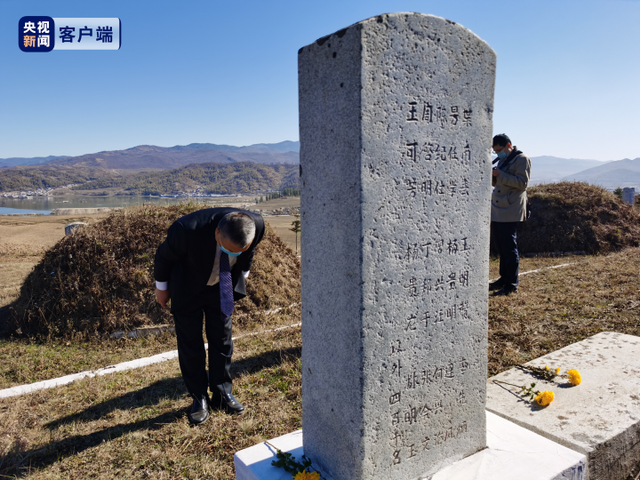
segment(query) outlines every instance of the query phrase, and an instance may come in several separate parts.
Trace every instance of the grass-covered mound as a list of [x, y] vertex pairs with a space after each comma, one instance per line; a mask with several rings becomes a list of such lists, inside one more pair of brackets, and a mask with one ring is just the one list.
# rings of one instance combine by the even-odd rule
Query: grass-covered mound
[[640, 216], [637, 209], [625, 203], [614, 194], [602, 188], [581, 182], [563, 182], [533, 186], [528, 189], [529, 199], [532, 205], [532, 217], [524, 223], [519, 231], [518, 246], [521, 254], [559, 252], [582, 252], [590, 254], [614, 252], [628, 246], [638, 246], [640, 238]]
[[[67, 236], [46, 252], [42, 260], [26, 278], [18, 298], [11, 308], [11, 316], [15, 329], [28, 336], [45, 337], [65, 337], [108, 333], [121, 330], [131, 330], [143, 325], [172, 323], [172, 316], [156, 303], [153, 273], [155, 251], [166, 236], [167, 229], [177, 218], [206, 206], [191, 203], [177, 206], [165, 207], [147, 206], [118, 210], [101, 222], [78, 229], [71, 235]], [[257, 248], [251, 273], [247, 285], [247, 297], [236, 304], [235, 314], [240, 319], [262, 311], [287, 306], [300, 301], [300, 264], [296, 256], [268, 227], [264, 238]]]

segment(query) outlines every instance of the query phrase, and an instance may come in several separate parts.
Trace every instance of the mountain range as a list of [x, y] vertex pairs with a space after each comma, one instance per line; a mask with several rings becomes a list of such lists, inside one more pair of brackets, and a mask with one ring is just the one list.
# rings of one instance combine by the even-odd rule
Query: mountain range
[[640, 187], [640, 158], [605, 162], [593, 160], [569, 159], [547, 156], [531, 157], [532, 169], [530, 183], [533, 185], [543, 183], [553, 183], [563, 181], [575, 181], [588, 183], [612, 190], [619, 187]]
[[573, 159], [568, 159], [550, 156], [539, 156], [537, 157], [531, 157], [532, 166], [530, 184], [549, 183], [555, 183], [561, 181], [566, 177], [591, 168], [601, 166], [606, 163], [595, 160]]
[[106, 151], [72, 157], [59, 156], [55, 157], [15, 158], [0, 159], [0, 167], [29, 166], [46, 164], [51, 166], [101, 168], [113, 170], [140, 169], [172, 169], [191, 164], [202, 163], [229, 163], [248, 162], [264, 164], [299, 164], [299, 142], [284, 141], [276, 144], [258, 144], [240, 147], [205, 143], [195, 143], [184, 146], [162, 147], [147, 145], [141, 145], [126, 150]]
[[607, 188], [628, 187], [640, 188], [640, 157], [632, 160], [626, 159], [608, 163], [604, 165], [598, 166], [564, 177], [563, 180], [578, 181], [603, 186]]

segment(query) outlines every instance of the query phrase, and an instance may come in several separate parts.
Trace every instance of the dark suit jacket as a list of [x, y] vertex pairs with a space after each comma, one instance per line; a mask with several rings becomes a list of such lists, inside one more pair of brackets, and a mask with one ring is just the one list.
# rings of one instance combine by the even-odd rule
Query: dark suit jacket
[[256, 227], [255, 237], [249, 249], [238, 256], [231, 272], [234, 289], [234, 297], [236, 301], [246, 296], [245, 280], [242, 272], [250, 271], [256, 246], [262, 240], [264, 233], [264, 222], [262, 216], [251, 212], [234, 208], [210, 208], [197, 211], [182, 217], [172, 224], [168, 231], [166, 240], [156, 249], [154, 275], [156, 281], [168, 281], [171, 298], [171, 313], [189, 310], [194, 299], [201, 298], [211, 274], [215, 260], [216, 248], [215, 231], [220, 221], [226, 214], [239, 211], [247, 214], [254, 220]]

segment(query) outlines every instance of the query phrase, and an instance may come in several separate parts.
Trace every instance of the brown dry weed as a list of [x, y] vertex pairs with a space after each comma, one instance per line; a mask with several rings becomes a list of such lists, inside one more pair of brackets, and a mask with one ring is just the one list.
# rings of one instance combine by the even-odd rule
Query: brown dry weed
[[575, 252], [579, 251], [590, 254], [614, 252], [626, 247], [639, 245], [640, 233], [640, 216], [637, 209], [625, 203], [612, 193], [602, 188], [581, 182], [562, 182], [558, 183], [537, 185], [528, 189], [528, 193], [532, 206], [532, 217], [519, 228], [519, 249], [522, 254], [548, 252]]

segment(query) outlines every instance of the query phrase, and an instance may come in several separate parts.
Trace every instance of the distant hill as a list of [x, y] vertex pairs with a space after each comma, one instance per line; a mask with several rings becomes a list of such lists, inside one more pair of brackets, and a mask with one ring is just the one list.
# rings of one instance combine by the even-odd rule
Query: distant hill
[[117, 173], [109, 173], [100, 169], [75, 168], [67, 167], [53, 167], [48, 164], [42, 165], [10, 167], [0, 169], [0, 192], [33, 191], [40, 189], [45, 189], [56, 188], [74, 184], [84, 184], [98, 179], [105, 175], [115, 177]]
[[554, 183], [566, 178], [566, 177], [591, 168], [601, 166], [607, 162], [594, 160], [572, 159], [568, 159], [550, 156], [541, 156], [537, 157], [531, 157], [532, 166], [530, 184], [534, 185], [542, 183]]
[[613, 189], [619, 187], [640, 187], [640, 157], [633, 160], [627, 159], [612, 162], [572, 174], [568, 175], [561, 180], [565, 181], [578, 181], [600, 186], [609, 189]]
[[30, 191], [73, 185], [72, 190], [79, 191], [107, 191], [112, 194], [137, 195], [175, 195], [183, 193], [224, 194], [243, 194], [288, 188], [298, 188], [298, 166], [293, 164], [261, 164], [249, 162], [236, 162], [229, 164], [212, 163], [192, 164], [174, 169], [147, 171], [83, 167], [57, 166], [53, 165], [13, 167], [0, 170], [0, 192]]
[[[206, 194], [245, 194], [271, 190], [281, 190], [287, 188], [299, 188], [298, 175], [298, 167], [294, 165], [280, 165], [258, 164], [247, 162], [220, 165], [214, 163], [198, 164], [193, 164], [167, 171], [151, 172], [126, 177], [124, 183], [122, 177], [116, 179], [117, 186], [123, 189], [125, 194], [142, 195], [172, 195], [188, 192], [199, 191]], [[75, 187], [75, 189], [85, 189], [89, 187], [96, 189], [105, 188], [98, 182], [92, 182], [88, 185]]]
[[14, 157], [10, 158], [0, 159], [0, 167], [9, 167], [25, 165], [37, 165], [46, 163], [60, 159], [65, 159], [70, 157], [66, 156], [48, 156], [46, 157], [36, 157], [28, 158]]
[[183, 146], [163, 147], [148, 145], [141, 145], [126, 150], [106, 151], [71, 157], [48, 157], [0, 159], [0, 166], [11, 166], [44, 164], [64, 167], [85, 168], [101, 168], [114, 170], [133, 169], [171, 169], [191, 164], [202, 163], [221, 163], [225, 164], [243, 162], [250, 162], [264, 164], [299, 164], [299, 142], [285, 141], [280, 143], [270, 144], [258, 144], [241, 147], [203, 143], [196, 143]]

